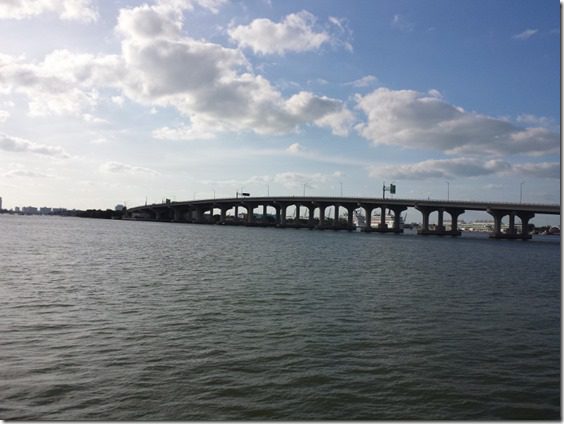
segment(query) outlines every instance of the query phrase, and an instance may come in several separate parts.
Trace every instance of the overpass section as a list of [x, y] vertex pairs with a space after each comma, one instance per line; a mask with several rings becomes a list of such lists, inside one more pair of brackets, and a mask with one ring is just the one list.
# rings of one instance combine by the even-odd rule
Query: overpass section
[[[489, 237], [496, 238], [521, 239], [530, 239], [528, 224], [535, 214], [560, 214], [560, 204], [535, 204], [403, 199], [332, 197], [295, 197], [284, 196], [282, 197], [250, 197], [200, 200], [160, 203], [135, 207], [127, 210], [124, 218], [129, 219], [208, 224], [289, 227], [303, 227], [313, 229], [341, 229], [352, 230], [359, 227], [354, 222], [354, 217], [362, 211], [366, 217], [372, 217], [373, 211], [380, 210], [380, 222], [374, 226], [371, 219], [367, 218], [360, 229], [369, 232], [386, 232], [401, 233], [400, 219], [401, 213], [409, 207], [417, 209], [422, 215], [422, 225], [417, 233], [421, 235], [459, 236], [461, 232], [458, 228], [458, 217], [467, 210], [484, 211], [492, 215], [494, 222], [494, 230]], [[293, 205], [296, 209], [298, 219], [287, 219], [287, 209]], [[429, 224], [429, 218], [432, 212], [438, 212], [438, 224], [432, 228]], [[502, 218], [509, 216], [509, 230], [502, 233]], [[341, 208], [347, 211], [347, 220], [341, 219], [339, 213]], [[445, 226], [444, 213], [450, 214], [450, 227]], [[521, 221], [521, 231], [517, 231], [515, 217]], [[300, 219], [300, 213], [305, 207], [307, 219]], [[389, 223], [385, 216], [393, 216], [393, 223]], [[332, 216], [326, 214], [328, 207], [332, 212]], [[219, 214], [214, 214], [214, 210], [218, 210]], [[269, 214], [269, 207], [274, 213]], [[239, 214], [243, 208], [245, 213]]]

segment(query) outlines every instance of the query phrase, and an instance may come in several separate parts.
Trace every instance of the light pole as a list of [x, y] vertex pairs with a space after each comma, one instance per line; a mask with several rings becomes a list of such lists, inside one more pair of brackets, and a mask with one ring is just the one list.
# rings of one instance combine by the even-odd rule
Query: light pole
[[445, 181], [447, 185], [447, 201], [450, 200], [450, 185], [449, 181]]
[[525, 181], [522, 181], [520, 184], [520, 202], [518, 203], [522, 203], [523, 186], [525, 183]]
[[306, 184], [308, 183], [304, 183], [303, 186], [303, 197], [305, 197], [306, 193]]
[[213, 193], [213, 197], [215, 201], [216, 198], [216, 192], [214, 188]]
[[339, 182], [340, 186], [340, 196], [343, 197], [343, 183], [341, 182]]
[[269, 184], [267, 184], [267, 197], [270, 197], [269, 190]]

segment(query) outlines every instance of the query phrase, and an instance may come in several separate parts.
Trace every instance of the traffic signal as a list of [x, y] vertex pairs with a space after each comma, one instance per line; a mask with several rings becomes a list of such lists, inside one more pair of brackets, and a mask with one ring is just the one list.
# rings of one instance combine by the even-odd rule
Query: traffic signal
[[395, 194], [396, 192], [396, 188], [395, 184], [390, 184], [390, 192], [391, 194]]

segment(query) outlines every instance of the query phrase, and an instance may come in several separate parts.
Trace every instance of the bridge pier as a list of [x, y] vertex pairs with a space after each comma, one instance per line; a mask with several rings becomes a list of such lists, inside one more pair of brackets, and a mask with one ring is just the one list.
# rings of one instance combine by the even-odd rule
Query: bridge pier
[[365, 205], [362, 206], [365, 212], [365, 216], [366, 222], [365, 221], [364, 231], [366, 232], [370, 232], [372, 231], [371, 220], [372, 216], [372, 212], [374, 208], [373, 206]]
[[315, 220], [314, 216], [315, 210], [315, 206], [311, 205], [312, 206], [308, 206], [308, 227], [311, 229], [315, 228]]
[[[461, 232], [458, 228], [457, 220], [459, 215], [463, 213], [464, 209], [452, 208], [439, 208], [416, 205], [415, 208], [422, 213], [422, 227], [417, 232], [418, 235], [434, 235], [443, 236], [447, 235], [454, 236], [460, 236]], [[436, 227], [433, 231], [429, 227], [429, 216], [434, 211], [438, 211], [438, 222]], [[448, 212], [451, 217], [451, 229], [447, 231], [444, 225], [444, 211]]]
[[[515, 239], [528, 240], [532, 238], [529, 232], [528, 227], [529, 220], [534, 217], [534, 212], [519, 212], [512, 210], [502, 210], [488, 209], [487, 212], [494, 217], [494, 230], [489, 237], [495, 239]], [[502, 232], [502, 218], [509, 214], [509, 227], [507, 232]], [[517, 232], [515, 224], [515, 218], [516, 214], [521, 219], [521, 233]]]

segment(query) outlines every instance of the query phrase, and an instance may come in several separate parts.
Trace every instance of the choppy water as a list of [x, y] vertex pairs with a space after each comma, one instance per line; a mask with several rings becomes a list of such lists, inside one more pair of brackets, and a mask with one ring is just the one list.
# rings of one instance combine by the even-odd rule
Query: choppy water
[[0, 216], [0, 419], [128, 420], [277, 419], [560, 419], [560, 243], [548, 237], [531, 242], [503, 241], [464, 237], [460, 239], [334, 232], [111, 221], [69, 218]]

